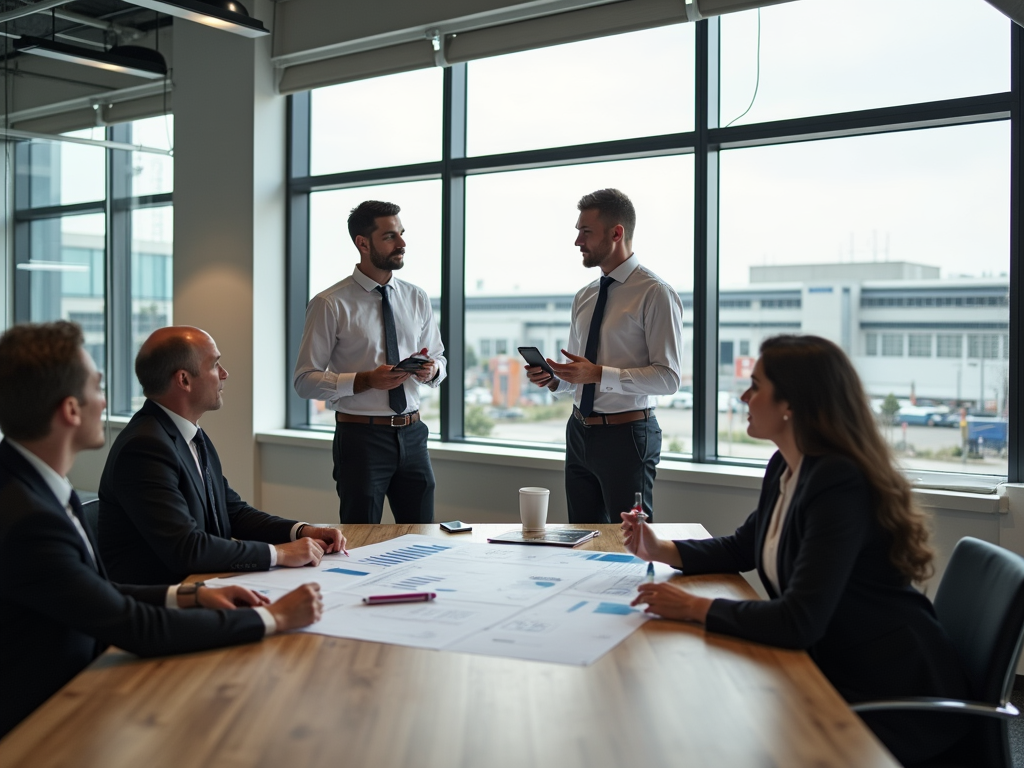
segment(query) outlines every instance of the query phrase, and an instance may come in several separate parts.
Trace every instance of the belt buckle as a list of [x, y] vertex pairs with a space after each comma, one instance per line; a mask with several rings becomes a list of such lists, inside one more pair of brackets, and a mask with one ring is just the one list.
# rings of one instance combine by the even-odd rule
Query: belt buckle
[[[409, 420], [408, 422], [409, 417], [404, 414], [398, 414], [390, 416], [390, 427], [403, 427], [408, 426]], [[402, 419], [402, 423], [396, 423], [395, 419]]]

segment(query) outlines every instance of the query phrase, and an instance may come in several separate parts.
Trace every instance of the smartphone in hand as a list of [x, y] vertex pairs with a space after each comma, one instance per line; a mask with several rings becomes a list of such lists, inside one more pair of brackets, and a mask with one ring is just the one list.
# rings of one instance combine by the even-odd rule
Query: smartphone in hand
[[530, 366], [539, 366], [552, 377], [557, 378], [557, 376], [537, 347], [531, 347], [522, 346], [517, 348], [520, 354]]

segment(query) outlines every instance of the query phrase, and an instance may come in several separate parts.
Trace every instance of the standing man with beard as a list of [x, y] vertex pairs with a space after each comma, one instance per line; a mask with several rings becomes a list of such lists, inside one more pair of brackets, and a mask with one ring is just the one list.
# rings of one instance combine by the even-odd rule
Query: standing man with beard
[[577, 293], [573, 302], [570, 336], [564, 355], [571, 361], [562, 365], [549, 359], [555, 378], [536, 365], [526, 367], [531, 381], [556, 393], [574, 393], [574, 408], [566, 429], [565, 483], [570, 523], [611, 523], [633, 506], [635, 494], [642, 491], [644, 511], [652, 517], [654, 470], [660, 458], [661, 431], [652, 409], [654, 396], [677, 392], [681, 378], [682, 338], [682, 304], [677, 291], [640, 263], [631, 248], [636, 216], [631, 200], [618, 189], [602, 189], [583, 197], [578, 203], [577, 242], [586, 268], [600, 267], [603, 276]]
[[[399, 205], [366, 200], [350, 212], [348, 230], [361, 258], [350, 276], [314, 297], [307, 306], [304, 331], [293, 377], [294, 390], [303, 398], [324, 400], [328, 409], [335, 411], [336, 427], [333, 449], [335, 483], [340, 500], [341, 523], [380, 523], [385, 495], [398, 523], [432, 523], [434, 478], [427, 450], [428, 427], [420, 420], [418, 384], [437, 388], [447, 375], [439, 331], [425, 290], [392, 276], [404, 264], [405, 244]], [[416, 353], [426, 359], [414, 372], [394, 369], [395, 364]]]

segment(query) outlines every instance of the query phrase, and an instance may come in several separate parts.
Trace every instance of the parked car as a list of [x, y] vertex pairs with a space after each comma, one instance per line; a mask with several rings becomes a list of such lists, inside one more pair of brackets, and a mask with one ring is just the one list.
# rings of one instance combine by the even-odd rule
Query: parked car
[[671, 395], [663, 395], [658, 397], [657, 402], [658, 407], [664, 408], [687, 409], [692, 409], [694, 401], [692, 391], [681, 390]]
[[735, 395], [726, 391], [719, 391], [717, 401], [717, 410], [721, 413], [726, 413], [730, 411], [741, 414], [746, 412], [746, 405]]
[[950, 409], [946, 406], [920, 406], [908, 405], [901, 407], [895, 416], [894, 421], [897, 425], [905, 423], [909, 426], [937, 426], [942, 424], [944, 420], [949, 414]]
[[493, 401], [493, 396], [491, 390], [481, 387], [474, 387], [469, 389], [465, 393], [464, 397], [466, 405], [491, 405]]

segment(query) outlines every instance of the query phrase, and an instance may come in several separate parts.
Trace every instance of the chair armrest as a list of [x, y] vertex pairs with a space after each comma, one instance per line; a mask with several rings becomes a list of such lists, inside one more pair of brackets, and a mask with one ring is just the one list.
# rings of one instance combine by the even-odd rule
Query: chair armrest
[[1001, 706], [995, 706], [984, 703], [933, 697], [910, 697], [903, 699], [862, 702], [851, 705], [851, 709], [857, 713], [889, 710], [945, 712], [979, 715], [1004, 719], [1013, 719], [1020, 714], [1018, 710], [1012, 703], [1008, 702]]

